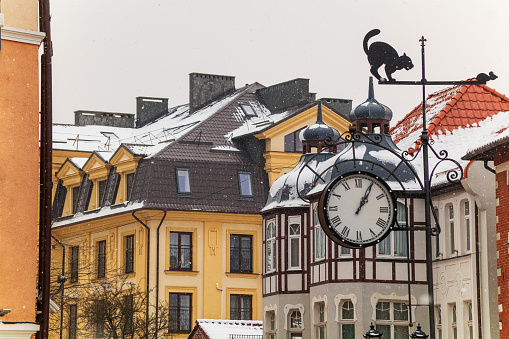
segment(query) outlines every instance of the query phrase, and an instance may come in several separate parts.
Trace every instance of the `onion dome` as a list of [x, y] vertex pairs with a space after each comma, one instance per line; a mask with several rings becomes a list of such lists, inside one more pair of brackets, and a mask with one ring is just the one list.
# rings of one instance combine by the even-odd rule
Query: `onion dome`
[[[316, 122], [312, 125], [302, 130], [299, 136], [302, 142], [303, 146], [303, 153], [310, 153], [312, 148], [316, 147], [318, 152], [323, 146], [334, 143], [338, 141], [340, 137], [340, 133], [334, 128], [328, 125], [323, 122], [322, 113], [322, 105], [320, 100], [318, 103], [317, 118]], [[335, 146], [331, 146], [330, 152], [335, 152], [336, 150]]]
[[[353, 109], [350, 114], [351, 121], [354, 122], [357, 131], [362, 131], [370, 133], [377, 133], [389, 134], [389, 124], [393, 114], [392, 110], [388, 107], [378, 102], [374, 96], [373, 77], [369, 77], [369, 86], [368, 99], [363, 103]], [[377, 127], [381, 127], [379, 133]]]

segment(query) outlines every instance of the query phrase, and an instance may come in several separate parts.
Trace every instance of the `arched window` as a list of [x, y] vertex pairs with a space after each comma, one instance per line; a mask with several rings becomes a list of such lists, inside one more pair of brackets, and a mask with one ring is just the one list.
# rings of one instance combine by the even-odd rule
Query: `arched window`
[[272, 272], [276, 270], [276, 225], [274, 220], [268, 220], [266, 228], [266, 273]]
[[341, 306], [341, 321], [340, 338], [343, 339], [351, 338], [355, 338], [355, 326], [354, 321], [355, 317], [354, 314], [355, 310], [354, 309], [354, 305], [351, 300], [344, 300]]

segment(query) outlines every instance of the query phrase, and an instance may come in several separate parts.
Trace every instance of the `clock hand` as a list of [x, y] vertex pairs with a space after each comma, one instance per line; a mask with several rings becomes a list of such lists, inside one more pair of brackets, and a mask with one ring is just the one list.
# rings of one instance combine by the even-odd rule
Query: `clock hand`
[[355, 213], [355, 214], [359, 214], [360, 211], [363, 205], [365, 205], [368, 201], [368, 197], [372, 188], [374, 182], [371, 182], [371, 183], [366, 190], [365, 194], [364, 195], [361, 199], [360, 204], [358, 208]]

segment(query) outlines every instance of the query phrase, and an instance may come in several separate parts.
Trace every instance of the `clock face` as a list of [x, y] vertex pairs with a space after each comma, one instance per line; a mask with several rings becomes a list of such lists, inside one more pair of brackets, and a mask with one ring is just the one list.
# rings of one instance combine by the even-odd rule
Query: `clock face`
[[396, 202], [387, 184], [374, 175], [360, 172], [347, 174], [339, 177], [330, 183], [323, 192], [319, 202], [318, 212], [321, 225], [327, 235], [334, 241], [343, 246], [354, 248], [360, 248], [375, 245], [388, 235], [394, 224], [396, 212]]

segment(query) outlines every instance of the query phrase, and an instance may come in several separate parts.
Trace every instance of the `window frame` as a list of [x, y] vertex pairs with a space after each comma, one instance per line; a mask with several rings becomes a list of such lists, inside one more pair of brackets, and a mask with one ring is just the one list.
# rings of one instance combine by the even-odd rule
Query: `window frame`
[[[341, 300], [341, 302], [339, 305], [339, 338], [342, 339], [346, 339], [348, 338], [343, 338], [343, 326], [346, 325], [353, 325], [353, 333], [355, 338], [355, 333], [356, 313], [355, 315], [356, 307], [354, 301], [350, 299], [343, 299], [345, 300]], [[345, 303], [350, 303], [352, 307], [353, 313], [352, 318], [345, 318], [343, 312]]]
[[[229, 273], [251, 274], [253, 273], [254, 259], [254, 250], [253, 235], [249, 234], [239, 233], [229, 233], [229, 249], [230, 253], [229, 260]], [[243, 256], [242, 254], [246, 251], [242, 247], [243, 242], [243, 238], [249, 238], [250, 242], [249, 253], [250, 253], [250, 257], [249, 264], [250, 266], [247, 270], [242, 267], [243, 260]], [[239, 237], [238, 241], [239, 247], [238, 252], [238, 256], [234, 255], [232, 244], [232, 237]], [[238, 261], [238, 265], [239, 269], [235, 271], [232, 267], [232, 261]]]
[[[253, 295], [251, 294], [242, 294], [233, 293], [229, 294], [229, 309], [230, 311], [229, 320], [252, 320], [253, 318]], [[244, 299], [249, 301], [250, 308], [248, 308], [242, 307], [243, 301]], [[242, 318], [246, 309], [249, 311], [249, 319], [244, 319]], [[234, 303], [232, 299], [233, 298], [238, 298], [237, 307], [231, 307]], [[238, 310], [238, 314], [234, 314], [239, 317], [237, 318], [233, 318], [232, 315], [234, 311], [235, 313], [237, 309]]]
[[[305, 126], [297, 130], [284, 135], [283, 140], [283, 142], [284, 152], [293, 153], [302, 153], [303, 149], [302, 141], [300, 140], [300, 136], [299, 136], [302, 130], [303, 130], [308, 126]], [[291, 138], [291, 145], [287, 142], [287, 136], [289, 142]], [[300, 149], [296, 148], [298, 147], [300, 143]]]
[[70, 202], [71, 204], [70, 209], [71, 213], [69, 214], [75, 214], [78, 206], [79, 201], [79, 197], [80, 185], [75, 186], [71, 187], [70, 188], [71, 194], [71, 198]]
[[[185, 292], [174, 292], [170, 291], [168, 294], [168, 312], [169, 310], [168, 319], [168, 333], [180, 333], [185, 334], [190, 333], [192, 329], [193, 313], [193, 293]], [[171, 328], [172, 322], [170, 318], [172, 313], [171, 306], [171, 295], [176, 295], [177, 299], [176, 311], [177, 313], [177, 319], [174, 321], [177, 328]], [[181, 318], [186, 311], [189, 316], [188, 328], [183, 329], [179, 328], [182, 323]], [[182, 302], [182, 297], [189, 297], [189, 305], [186, 309], [182, 309], [187, 306], [181, 306]]]
[[[409, 239], [407, 230], [393, 230], [389, 235], [377, 244], [376, 249], [377, 257], [386, 258], [400, 258], [404, 259], [408, 258], [409, 253], [406, 253]], [[398, 227], [408, 227], [407, 221], [408, 211], [407, 207], [404, 203], [397, 201], [397, 223]], [[401, 242], [397, 240], [401, 240], [402, 246], [404, 246], [403, 251], [403, 255], [398, 254], [397, 250], [401, 249], [399, 245], [397, 245]], [[380, 253], [383, 246], [388, 248], [389, 253]], [[401, 239], [397, 238], [401, 237]]]
[[107, 255], [106, 253], [107, 251], [107, 242], [104, 238], [104, 240], [98, 240], [97, 239], [95, 248], [97, 252], [96, 255], [96, 278], [98, 279], [102, 279], [106, 278]]
[[125, 191], [125, 197], [124, 201], [130, 201], [131, 199], [132, 190], [134, 183], [135, 176], [135, 172], [131, 172], [129, 173], [125, 173], [124, 176], [124, 180], [125, 184], [124, 189], [125, 187], [124, 193]]
[[314, 235], [313, 250], [314, 262], [318, 262], [322, 261], [326, 259], [326, 249], [327, 245], [326, 236], [324, 231], [319, 221], [318, 215], [317, 205], [314, 211], [314, 218], [313, 237]]
[[[192, 195], [191, 180], [191, 173], [190, 168], [182, 167], [176, 167], [175, 169], [176, 181], [177, 195], [180, 197], [191, 197]], [[185, 176], [185, 180], [187, 180], [187, 183], [184, 183], [184, 186], [188, 186], [189, 190], [187, 191], [181, 191], [180, 187], [179, 174], [182, 170], [183, 173], [187, 173]]]
[[[135, 273], [135, 256], [136, 242], [135, 235], [133, 232], [132, 234], [128, 234], [123, 237], [124, 252], [124, 273], [129, 274]], [[131, 238], [133, 240], [130, 242]]]
[[[169, 230], [169, 243], [168, 247], [169, 251], [168, 258], [168, 270], [173, 271], [193, 271], [193, 253], [194, 247], [193, 249], [194, 233], [191, 231], [183, 231]], [[189, 263], [189, 267], [182, 267], [182, 264], [179, 259], [177, 266], [172, 267], [172, 262], [171, 258], [172, 254], [172, 244], [171, 239], [172, 237], [172, 233], [177, 235], [178, 239], [177, 246], [177, 251], [178, 253], [177, 258], [182, 258], [182, 253], [183, 247], [181, 239], [183, 235], [189, 236], [190, 240], [189, 249], [189, 255], [190, 259]]]
[[[265, 232], [265, 236], [266, 241], [265, 248], [265, 259], [266, 264], [265, 267], [266, 273], [274, 273], [277, 269], [277, 248], [276, 244], [277, 238], [277, 226], [276, 219], [270, 219], [266, 221]], [[269, 257], [269, 247], [271, 251], [270, 258]], [[269, 235], [269, 228], [273, 228], [272, 229]]]
[[[389, 326], [390, 330], [390, 335], [387, 339], [395, 338], [395, 327], [404, 327], [408, 329], [408, 334], [410, 334], [409, 325], [409, 314], [410, 310], [404, 300], [379, 299], [375, 305], [375, 324], [378, 331], [380, 326]], [[389, 314], [389, 319], [378, 319], [378, 303], [389, 303], [389, 308], [388, 310]], [[407, 314], [406, 320], [400, 319], [396, 319], [395, 313], [396, 311], [395, 304], [399, 304], [403, 307], [406, 307]], [[384, 335], [385, 338], [385, 332]]]
[[77, 304], [70, 304], [69, 306], [68, 327], [68, 338], [71, 339], [77, 339], [78, 337], [78, 309]]
[[[253, 188], [252, 181], [252, 173], [248, 171], [238, 171], [238, 177], [239, 191], [240, 199], [243, 200], [247, 200], [252, 201], [254, 198]], [[244, 175], [248, 176], [249, 180], [249, 194], [243, 194], [243, 188], [242, 184], [243, 182], [241, 178]]]
[[464, 249], [464, 253], [467, 254], [467, 253], [471, 253], [471, 243], [472, 229], [470, 213], [470, 201], [467, 199], [460, 201], [461, 209], [461, 226], [463, 230], [464, 228], [465, 234]]
[[316, 302], [314, 306], [316, 311], [317, 319], [316, 317], [315, 322], [314, 326], [316, 331], [316, 338], [319, 339], [323, 339], [327, 338], [327, 317], [326, 306], [324, 301], [318, 301], [320, 302]]
[[69, 282], [72, 283], [78, 283], [79, 279], [79, 245], [73, 245], [68, 248], [70, 248], [69, 267], [69, 273], [70, 277]]
[[106, 194], [107, 188], [107, 179], [102, 179], [104, 180], [97, 180], [95, 186], [97, 187], [96, 192], [96, 196], [97, 208], [103, 207], [104, 205], [104, 198]]
[[[288, 251], [288, 270], [300, 270], [302, 267], [302, 250], [301, 252], [302, 244], [302, 224], [300, 216], [289, 216], [288, 219], [288, 241], [287, 245]], [[292, 225], [298, 225], [298, 233], [292, 234]], [[293, 265], [293, 255], [295, 254], [295, 250], [297, 254], [297, 265]], [[295, 242], [291, 240], [297, 240]]]
[[454, 339], [458, 339], [458, 331], [457, 306], [455, 303], [451, 303], [453, 304], [450, 304], [451, 324], [451, 338]]
[[[248, 118], [256, 117], [258, 116], [255, 110], [254, 109], [253, 105], [252, 105], [248, 102], [241, 102], [240, 101], [239, 106], [244, 115]], [[253, 114], [250, 113], [248, 108], [246, 107], [248, 107], [252, 110]]]

